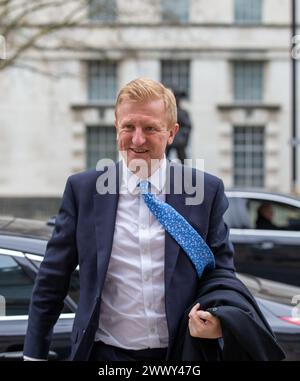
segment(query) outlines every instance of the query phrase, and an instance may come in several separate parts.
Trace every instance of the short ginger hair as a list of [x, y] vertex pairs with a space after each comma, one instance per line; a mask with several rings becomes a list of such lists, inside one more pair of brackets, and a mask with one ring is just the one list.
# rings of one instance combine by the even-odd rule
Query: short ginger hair
[[153, 80], [148, 78], [138, 78], [133, 80], [124, 86], [120, 91], [117, 98], [115, 108], [115, 116], [117, 119], [117, 112], [118, 108], [124, 101], [141, 102], [148, 102], [154, 100], [162, 99], [164, 103], [167, 118], [170, 125], [174, 125], [177, 121], [177, 109], [176, 100], [174, 95], [172, 91], [159, 82]]

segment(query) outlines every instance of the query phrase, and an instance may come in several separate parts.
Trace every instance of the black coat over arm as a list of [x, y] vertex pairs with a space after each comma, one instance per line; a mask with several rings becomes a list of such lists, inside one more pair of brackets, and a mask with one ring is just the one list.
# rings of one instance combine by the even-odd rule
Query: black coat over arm
[[[254, 298], [244, 284], [237, 278], [233, 272], [221, 269], [216, 269], [204, 275], [199, 282], [199, 291], [195, 302], [186, 310], [178, 331], [171, 353], [170, 359], [180, 361], [215, 361], [219, 360], [228, 361], [278, 361], [284, 359], [285, 355], [279, 346], [270, 327], [259, 308]], [[188, 321], [189, 319], [188, 314], [192, 306], [199, 302], [202, 309], [209, 311], [220, 319], [223, 335], [223, 349], [221, 350], [218, 340], [194, 338], [189, 334]]]

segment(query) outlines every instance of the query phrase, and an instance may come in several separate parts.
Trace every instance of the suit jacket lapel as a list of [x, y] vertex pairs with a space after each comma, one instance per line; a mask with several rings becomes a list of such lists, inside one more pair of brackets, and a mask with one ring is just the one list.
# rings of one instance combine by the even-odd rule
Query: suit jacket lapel
[[[171, 165], [168, 161], [167, 170], [167, 187], [166, 202], [172, 206], [175, 209], [184, 217], [189, 221], [190, 208], [186, 207], [185, 200], [186, 196], [184, 192], [183, 186], [181, 187], [183, 183], [182, 178], [182, 166], [176, 165]], [[165, 278], [166, 290], [169, 285], [174, 272], [177, 260], [179, 254], [180, 248], [179, 244], [170, 236], [168, 232], [165, 232]], [[180, 194], [175, 194], [176, 190], [180, 190], [181, 188], [182, 190]], [[178, 184], [179, 181], [182, 184]]]
[[111, 178], [109, 180], [114, 182], [116, 192], [112, 193], [99, 194], [95, 194], [94, 199], [94, 206], [95, 222], [96, 234], [97, 256], [97, 267], [99, 283], [99, 293], [101, 292], [105, 278], [109, 262], [113, 241], [118, 201], [119, 197], [119, 180], [121, 177], [121, 166], [119, 162], [115, 167], [115, 173], [112, 173]]

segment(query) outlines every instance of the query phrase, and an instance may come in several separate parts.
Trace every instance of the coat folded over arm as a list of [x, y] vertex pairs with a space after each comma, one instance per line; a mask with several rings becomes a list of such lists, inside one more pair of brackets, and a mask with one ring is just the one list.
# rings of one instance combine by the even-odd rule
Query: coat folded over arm
[[[244, 284], [237, 278], [233, 272], [227, 270], [217, 269], [204, 275], [199, 281], [199, 287], [196, 300], [185, 312], [180, 324], [175, 342], [171, 349], [169, 360], [186, 361], [277, 361], [284, 359], [284, 353], [278, 344], [270, 327], [259, 308], [254, 298]], [[204, 339], [192, 337], [189, 333], [188, 323], [189, 319], [188, 315], [191, 309], [196, 303], [200, 303], [200, 308], [209, 312], [220, 319], [223, 336], [221, 345], [219, 339]]]

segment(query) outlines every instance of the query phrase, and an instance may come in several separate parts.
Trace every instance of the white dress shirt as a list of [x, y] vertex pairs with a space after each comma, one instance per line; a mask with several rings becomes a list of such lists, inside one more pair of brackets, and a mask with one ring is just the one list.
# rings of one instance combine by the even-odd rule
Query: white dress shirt
[[[107, 344], [122, 348], [136, 350], [148, 348], [168, 347], [168, 332], [165, 309], [164, 255], [165, 231], [150, 211], [144, 201], [137, 186], [141, 180], [131, 172], [123, 162], [123, 172], [118, 205], [111, 256], [101, 298], [99, 326], [95, 336], [96, 341], [100, 340]], [[160, 200], [165, 201], [164, 189], [166, 180], [166, 159], [164, 158], [160, 167], [148, 180], [151, 184], [151, 188]]]

